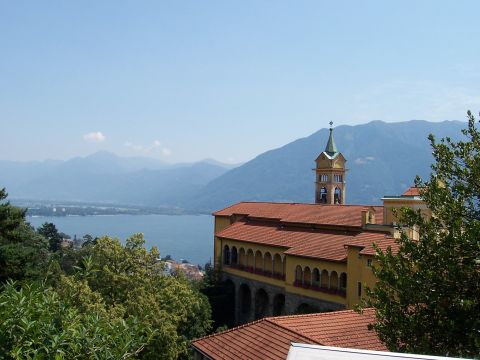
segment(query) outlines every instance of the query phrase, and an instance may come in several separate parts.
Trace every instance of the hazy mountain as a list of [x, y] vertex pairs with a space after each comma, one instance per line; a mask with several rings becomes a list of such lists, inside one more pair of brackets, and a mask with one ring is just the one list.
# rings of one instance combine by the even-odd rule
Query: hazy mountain
[[89, 156], [73, 158], [67, 161], [24, 162], [0, 161], [0, 187], [6, 187], [11, 198], [24, 199], [61, 200], [89, 202], [123, 203], [141, 205], [160, 205], [177, 206], [180, 199], [184, 201], [210, 181], [226, 172], [230, 168], [203, 162], [179, 165], [171, 165], [154, 159], [138, 157], [134, 158], [123, 158], [107, 152], [99, 152]]
[[[347, 185], [346, 194], [348, 203], [380, 203], [381, 196], [400, 194], [412, 183], [417, 174], [424, 177], [429, 174], [432, 160], [431, 149], [427, 137], [430, 132], [439, 137], [450, 136], [455, 139], [460, 137], [460, 131], [466, 124], [456, 121], [448, 121], [437, 123], [416, 120], [399, 123], [387, 123], [380, 121], [374, 121], [367, 124], [354, 126], [337, 126], [334, 131], [334, 136], [338, 149], [346, 156], [348, 172], [346, 177]], [[310, 202], [314, 201], [314, 159], [324, 150], [328, 136], [328, 129], [323, 129], [307, 137], [300, 139], [274, 150], [269, 151], [213, 180], [200, 191], [194, 199], [183, 206], [210, 211], [221, 208], [242, 200]]]
[[[297, 140], [280, 148], [265, 152], [249, 162], [235, 168], [210, 159], [191, 164], [167, 164], [158, 160], [146, 158], [123, 158], [107, 152], [101, 152], [85, 157], [79, 157], [67, 161], [19, 162], [0, 161], [0, 187], [5, 186], [12, 199], [64, 200], [86, 202], [176, 207], [198, 211], [212, 211], [242, 200], [312, 202], [314, 198], [314, 160], [325, 148], [329, 129], [323, 129], [307, 137]], [[381, 121], [374, 121], [367, 124], [354, 126], [337, 126], [334, 131], [334, 137], [338, 148], [347, 159], [347, 203], [379, 204], [382, 196], [400, 194], [413, 183], [415, 175], [425, 176], [429, 174], [432, 158], [430, 145], [427, 139], [428, 134], [432, 133], [439, 137], [450, 136], [455, 139], [460, 137], [460, 131], [466, 124], [456, 121], [434, 123], [423, 121], [413, 121], [397, 123], [385, 123]]]

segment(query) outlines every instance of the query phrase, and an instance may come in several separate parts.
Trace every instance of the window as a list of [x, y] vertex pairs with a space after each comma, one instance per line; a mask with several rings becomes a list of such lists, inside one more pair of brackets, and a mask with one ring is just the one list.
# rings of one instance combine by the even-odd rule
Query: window
[[341, 194], [341, 188], [340, 190], [337, 186], [334, 191], [334, 204], [340, 204], [342, 203]]
[[361, 297], [362, 290], [362, 286], [361, 282], [357, 282], [357, 293], [358, 297]]
[[372, 259], [367, 259], [367, 266], [370, 267], [372, 266]]
[[224, 250], [224, 263], [225, 265], [229, 265], [230, 263], [230, 250], [228, 246], [229, 245], [225, 245]]
[[321, 174], [319, 177], [319, 181], [322, 182], [328, 182], [328, 175], [324, 174]]
[[340, 276], [340, 288], [342, 289], [346, 289], [347, 285], [347, 275], [346, 273], [342, 273]]
[[327, 203], [327, 189], [324, 187], [322, 187], [320, 191], [320, 203]]
[[334, 175], [334, 181], [338, 183], [341, 183], [343, 179], [342, 175]]

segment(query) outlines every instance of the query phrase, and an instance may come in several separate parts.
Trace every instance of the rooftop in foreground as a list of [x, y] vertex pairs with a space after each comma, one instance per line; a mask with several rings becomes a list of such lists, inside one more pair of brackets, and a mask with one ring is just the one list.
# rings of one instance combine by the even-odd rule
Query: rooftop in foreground
[[292, 342], [370, 350], [387, 351], [386, 347], [381, 343], [374, 331], [368, 329], [368, 325], [374, 321], [374, 309], [366, 309], [363, 314], [359, 314], [352, 310], [323, 313], [274, 317], [267, 318], [193, 341], [192, 346], [201, 353], [212, 359], [286, 359]]

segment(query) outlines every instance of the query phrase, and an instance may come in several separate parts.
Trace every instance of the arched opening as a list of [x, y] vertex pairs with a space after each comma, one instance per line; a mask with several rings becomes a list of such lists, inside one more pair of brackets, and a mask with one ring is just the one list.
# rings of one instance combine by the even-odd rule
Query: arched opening
[[283, 275], [283, 264], [281, 256], [279, 254], [275, 254], [274, 259], [274, 275], [277, 277], [281, 278]]
[[304, 270], [304, 276], [303, 283], [305, 286], [309, 286], [311, 285], [312, 275], [310, 268], [307, 265]]
[[303, 273], [302, 269], [300, 265], [297, 265], [295, 271], [295, 281], [296, 285], [302, 285], [303, 283]]
[[328, 288], [329, 286], [329, 274], [327, 270], [322, 270], [321, 275], [321, 287], [324, 288]]
[[269, 300], [267, 292], [263, 289], [260, 289], [256, 292], [255, 297], [255, 320], [265, 317], [267, 315], [269, 304]]
[[246, 257], [245, 255], [245, 251], [242, 247], [239, 252], [239, 265], [241, 268], [245, 266]]
[[320, 310], [316, 307], [312, 305], [305, 303], [301, 303], [297, 308], [295, 312], [295, 314], [307, 314], [320, 312], [318, 311]]
[[251, 292], [249, 287], [245, 284], [241, 284], [239, 291], [240, 310], [239, 319], [238, 318], [240, 324], [250, 321], [251, 307]]
[[284, 315], [285, 313], [285, 295], [283, 294], [276, 294], [273, 300], [273, 316], [277, 316]]
[[327, 203], [327, 189], [326, 187], [322, 187], [320, 190], [320, 203]]
[[331, 275], [330, 276], [330, 288], [333, 289], [338, 289], [338, 275], [336, 271], [332, 271]]
[[224, 248], [224, 265], [230, 265], [230, 249], [228, 245], [225, 245]]
[[246, 264], [249, 269], [253, 270], [254, 262], [254, 254], [252, 249], [248, 249], [246, 257], [247, 257], [247, 261]]
[[271, 254], [268, 252], [266, 252], [264, 258], [264, 265], [263, 269], [265, 274], [270, 275], [271, 275], [272, 271], [272, 267], [273, 261]]
[[341, 188], [340, 190], [337, 186], [334, 191], [334, 204], [341, 204], [341, 198], [342, 194], [341, 193]]
[[238, 254], [237, 249], [234, 245], [231, 250], [231, 264], [236, 265], [238, 265]]
[[342, 274], [341, 272], [340, 279], [340, 288], [341, 290], [345, 290], [347, 286], [347, 274], [343, 272]]
[[[217, 328], [220, 326], [226, 325], [229, 327], [233, 327], [235, 324], [235, 286], [231, 279], [227, 279], [216, 292], [212, 294], [209, 297], [212, 304], [212, 319], [214, 322], [213, 327]], [[210, 291], [215, 291], [212, 287]]]
[[255, 272], [262, 273], [263, 271], [263, 258], [262, 254], [258, 249], [255, 254]]
[[312, 277], [312, 285], [317, 286], [317, 287], [320, 286], [320, 272], [318, 268], [316, 268], [313, 270]]

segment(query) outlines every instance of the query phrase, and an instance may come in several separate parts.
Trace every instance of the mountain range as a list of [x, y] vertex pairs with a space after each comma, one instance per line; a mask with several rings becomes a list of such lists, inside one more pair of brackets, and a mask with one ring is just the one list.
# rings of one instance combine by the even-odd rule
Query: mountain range
[[[170, 165], [155, 159], [143, 158], [124, 158], [103, 151], [86, 157], [80, 157], [65, 161], [24, 162], [0, 161], [0, 187], [6, 187], [12, 199], [58, 200], [180, 208], [200, 212], [209, 212], [239, 201], [265, 201], [312, 202], [314, 198], [314, 159], [324, 150], [328, 136], [328, 129], [322, 129], [309, 136], [296, 140], [280, 148], [268, 151], [239, 166], [223, 164], [211, 159], [195, 163]], [[467, 124], [457, 121], [431, 122], [420, 120], [389, 123], [377, 121], [355, 126], [339, 126], [334, 129], [334, 136], [338, 149], [347, 158], [347, 184], [346, 197], [347, 203], [379, 204], [382, 196], [400, 194], [412, 184], [416, 175], [423, 177], [428, 176], [433, 158], [427, 136], [431, 133], [440, 138], [448, 136], [455, 140], [461, 137], [461, 130]]]

